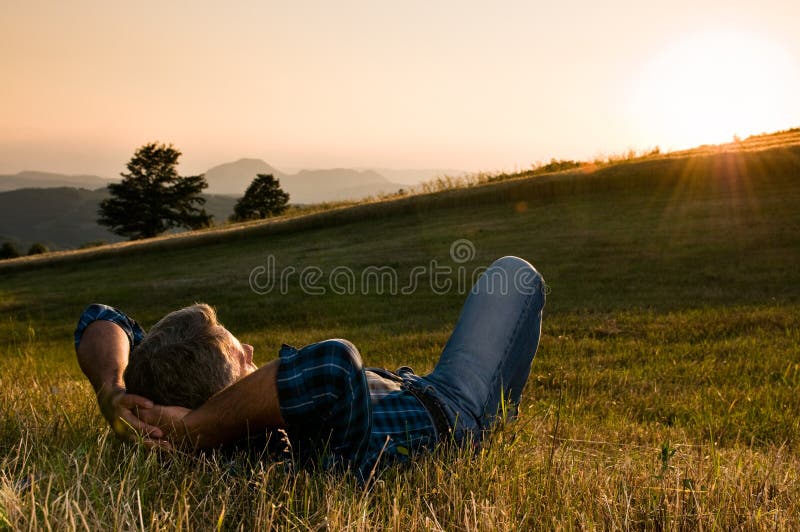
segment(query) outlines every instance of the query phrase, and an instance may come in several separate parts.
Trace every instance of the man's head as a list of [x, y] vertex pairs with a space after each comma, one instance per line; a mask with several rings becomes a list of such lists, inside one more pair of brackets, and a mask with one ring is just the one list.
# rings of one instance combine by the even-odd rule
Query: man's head
[[145, 396], [160, 404], [182, 406], [194, 409], [202, 404], [213, 395], [242, 377], [255, 370], [252, 360], [253, 350], [251, 346], [241, 343], [218, 322], [214, 309], [205, 304], [196, 304], [168, 314], [155, 325], [131, 354], [124, 375], [126, 386], [129, 392]]

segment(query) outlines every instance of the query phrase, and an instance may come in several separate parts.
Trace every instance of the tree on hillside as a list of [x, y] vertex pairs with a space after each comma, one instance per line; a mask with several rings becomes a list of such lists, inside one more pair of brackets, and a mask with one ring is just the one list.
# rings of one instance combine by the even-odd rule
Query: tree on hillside
[[31, 245], [28, 251], [27, 255], [34, 255], [46, 253], [49, 251], [49, 248], [43, 244], [38, 242]]
[[108, 185], [111, 197], [101, 202], [100, 206], [98, 224], [106, 226], [114, 233], [134, 239], [153, 237], [173, 228], [182, 227], [192, 229], [208, 226], [212, 219], [201, 206], [206, 203], [200, 192], [208, 186], [203, 175], [189, 176], [179, 176], [176, 168], [181, 152], [167, 144], [149, 143], [139, 148], [127, 164], [128, 173], [121, 173], [122, 182]]
[[20, 256], [20, 253], [16, 246], [11, 242], [6, 241], [8, 242], [4, 242], [2, 246], [0, 246], [0, 260], [2, 259], [15, 258]]
[[270, 174], [258, 174], [247, 189], [243, 197], [238, 200], [234, 208], [234, 214], [230, 217], [230, 221], [241, 221], [264, 218], [280, 214], [286, 210], [290, 195], [280, 188], [279, 180]]

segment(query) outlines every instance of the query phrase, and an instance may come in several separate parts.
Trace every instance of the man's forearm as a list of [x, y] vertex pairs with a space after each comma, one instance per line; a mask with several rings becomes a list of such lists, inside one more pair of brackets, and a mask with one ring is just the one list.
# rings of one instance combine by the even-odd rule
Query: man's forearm
[[182, 443], [199, 448], [209, 448], [233, 442], [244, 437], [270, 429], [283, 428], [285, 424], [280, 411], [277, 386], [277, 376], [279, 360], [274, 360], [215, 395], [204, 404], [184, 417], [178, 430], [184, 432], [176, 436], [186, 438]]
[[84, 331], [76, 348], [79, 365], [95, 390], [100, 410], [108, 422], [115, 434], [123, 438], [130, 439], [145, 437], [148, 442], [156, 441], [149, 438], [160, 438], [164, 433], [158, 428], [143, 422], [137, 417], [136, 412], [154, 406], [150, 400], [139, 396], [126, 393], [123, 375], [128, 363], [130, 351], [130, 342], [124, 330], [118, 324], [105, 320], [98, 320], [89, 324]]
[[85, 330], [76, 351], [79, 365], [98, 395], [117, 389], [124, 389], [123, 373], [127, 366], [130, 350], [129, 339], [121, 327], [110, 321], [99, 320], [90, 324]]

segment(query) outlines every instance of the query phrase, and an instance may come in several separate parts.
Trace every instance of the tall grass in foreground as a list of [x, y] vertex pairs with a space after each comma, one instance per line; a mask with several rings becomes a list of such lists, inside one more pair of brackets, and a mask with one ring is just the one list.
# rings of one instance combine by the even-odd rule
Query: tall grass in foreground
[[462, 452], [451, 458], [446, 451], [417, 461], [411, 470], [391, 471], [364, 491], [349, 478], [305, 471], [287, 474], [281, 464], [215, 457], [203, 459], [187, 456], [164, 458], [135, 447], [121, 447], [107, 438], [107, 433], [71, 457], [59, 456], [52, 446], [36, 443], [30, 434], [20, 441], [19, 453], [5, 458], [0, 479], [0, 523], [14, 529], [28, 529], [49, 524], [72, 529], [207, 529], [212, 527], [246, 529], [292, 528], [446, 530], [613, 528], [763, 528], [796, 529], [799, 525], [798, 460], [784, 449], [773, 449], [766, 455], [744, 448], [718, 450], [712, 445], [619, 448], [617, 442], [554, 440], [546, 435], [514, 439], [512, 432], [499, 432], [489, 448], [475, 457]]
[[97, 431], [94, 415], [74, 417], [70, 420], [82, 435], [58, 433], [51, 427], [23, 427], [16, 451], [3, 456], [0, 478], [0, 526], [18, 530], [52, 526], [71, 529], [292, 529], [371, 530], [499, 530], [596, 528], [693, 529], [796, 529], [800, 524], [800, 494], [797, 486], [800, 464], [796, 456], [780, 446], [759, 451], [742, 445], [718, 450], [713, 443], [688, 444], [664, 442], [661, 446], [632, 445], [619, 442], [562, 438], [558, 432], [559, 410], [555, 407], [537, 416], [527, 416], [524, 429], [499, 428], [480, 454], [444, 450], [416, 461], [410, 469], [390, 470], [364, 490], [352, 478], [311, 471], [288, 472], [284, 464], [216, 454], [203, 458], [186, 455], [161, 456], [134, 446], [123, 446], [109, 438], [108, 431]]
[[619, 314], [612, 320], [598, 316], [568, 315], [549, 325], [525, 395], [520, 418], [492, 432], [479, 454], [443, 448], [431, 455], [417, 457], [409, 468], [390, 468], [364, 488], [349, 475], [292, 469], [290, 464], [243, 454], [161, 454], [115, 441], [98, 414], [89, 386], [75, 377], [71, 367], [42, 359], [42, 353], [64, 352], [64, 348], [36, 339], [29, 326], [16, 324], [15, 344], [0, 373], [4, 401], [0, 418], [0, 526], [12, 529], [63, 528], [76, 529], [244, 529], [418, 530], [625, 529], [796, 529], [800, 524], [800, 460], [797, 453], [796, 399], [800, 384], [800, 364], [784, 356], [798, 341], [798, 319], [775, 308], [756, 311], [740, 309], [681, 312], [663, 316]]

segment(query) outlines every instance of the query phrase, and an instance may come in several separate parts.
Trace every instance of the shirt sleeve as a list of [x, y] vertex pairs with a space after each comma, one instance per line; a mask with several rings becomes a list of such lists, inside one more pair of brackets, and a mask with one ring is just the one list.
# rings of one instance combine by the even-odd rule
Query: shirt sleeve
[[109, 321], [116, 324], [122, 328], [129, 340], [131, 350], [140, 343], [146, 333], [134, 320], [121, 311], [111, 306], [100, 304], [91, 304], [84, 310], [79, 319], [74, 335], [75, 347], [78, 348], [83, 334], [86, 328], [95, 321], [100, 320]]
[[355, 346], [344, 340], [328, 340], [307, 346], [299, 350], [285, 344], [279, 353], [280, 361], [277, 378], [277, 385], [281, 414], [287, 424], [287, 432], [296, 445], [311, 444], [310, 451], [325, 451], [330, 456], [321, 456], [323, 465], [328, 466], [343, 462], [356, 465], [366, 452], [371, 426], [371, 403], [368, 385], [360, 356]]

